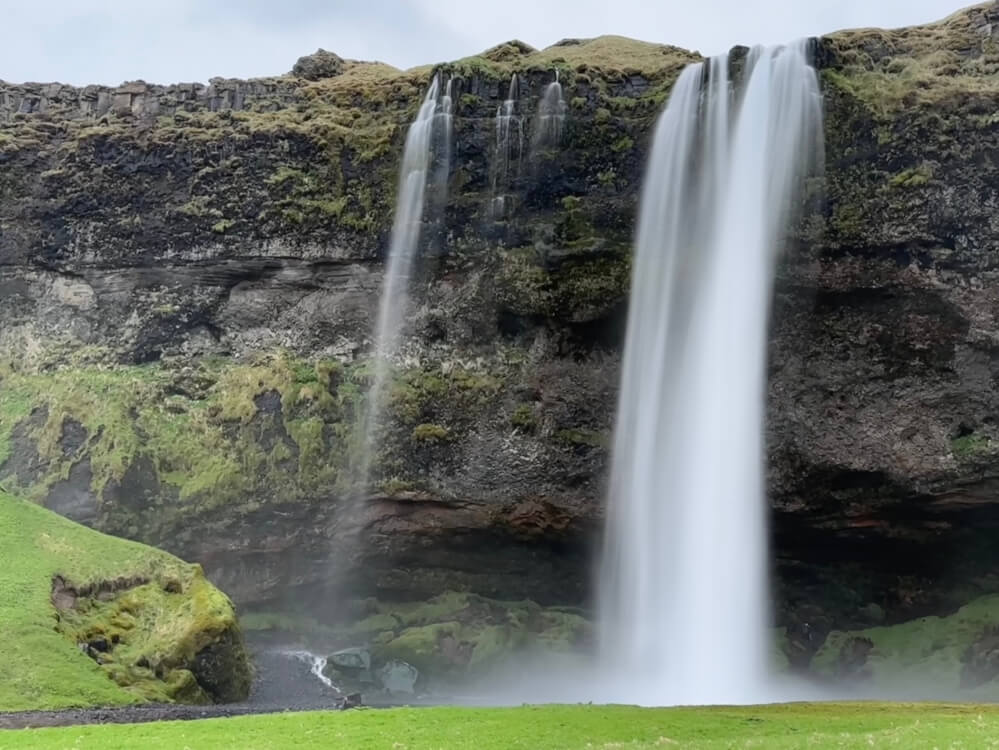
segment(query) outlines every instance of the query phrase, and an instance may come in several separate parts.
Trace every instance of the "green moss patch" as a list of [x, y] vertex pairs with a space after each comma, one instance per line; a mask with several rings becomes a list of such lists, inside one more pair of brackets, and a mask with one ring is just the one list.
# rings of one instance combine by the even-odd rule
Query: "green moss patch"
[[380, 664], [395, 659], [411, 663], [430, 679], [451, 681], [480, 677], [505, 659], [531, 652], [583, 654], [592, 644], [592, 625], [578, 613], [560, 608], [544, 608], [530, 601], [502, 602], [467, 593], [448, 592], [426, 602], [407, 604], [377, 604], [377, 614], [354, 625], [355, 633], [368, 631], [373, 661]]
[[246, 628], [275, 631], [313, 643], [323, 643], [332, 649], [359, 647], [369, 650], [373, 671], [394, 660], [401, 660], [418, 668], [423, 684], [448, 685], [481, 678], [508, 659], [519, 656], [558, 655], [584, 658], [593, 645], [593, 626], [581, 613], [570, 608], [544, 607], [530, 601], [499, 601], [464, 592], [449, 591], [425, 602], [393, 603], [368, 600], [355, 604], [358, 616], [348, 622], [335, 625], [323, 624], [308, 618], [266, 613], [250, 614], [242, 618]]
[[994, 110], [989, 104], [999, 92], [999, 45], [993, 37], [982, 32], [984, 6], [976, 6], [956, 13], [942, 21], [921, 26], [893, 30], [865, 29], [838, 32], [825, 38], [835, 56], [838, 70], [827, 72], [827, 82], [849, 91], [867, 104], [878, 116], [887, 119], [905, 108], [920, 107], [945, 112], [962, 109], [986, 115]]
[[981, 649], [994, 641], [999, 624], [999, 595], [983, 597], [968, 604], [952, 615], [944, 617], [926, 617], [902, 624], [849, 632], [837, 631], [831, 633], [812, 661], [812, 669], [820, 675], [858, 680], [878, 688], [900, 691], [918, 691], [922, 688], [929, 693], [956, 693], [963, 689], [980, 698], [999, 696], [999, 686], [993, 681], [999, 674], [999, 660], [990, 672], [990, 647]]
[[[201, 569], [147, 546], [110, 537], [78, 525], [37, 506], [0, 492], [0, 631], [4, 636], [4, 669], [0, 671], [0, 711], [94, 705], [120, 705], [149, 699], [206, 701], [214, 697], [233, 699], [245, 697], [249, 687], [249, 672], [231, 601], [204, 579]], [[227, 673], [219, 674], [205, 662], [213, 646]]]
[[[568, 218], [565, 228], [568, 236], [575, 238], [569, 242], [569, 256], [554, 263], [547, 261], [533, 248], [520, 248], [502, 252], [499, 257], [499, 267], [496, 279], [498, 301], [506, 309], [519, 316], [548, 318], [571, 323], [584, 323], [603, 319], [616, 310], [626, 300], [630, 284], [630, 252], [626, 246], [605, 248], [593, 238], [580, 235], [581, 227]], [[570, 217], [577, 212], [575, 208], [568, 213]]]
[[[336, 362], [306, 362], [279, 353], [241, 362], [205, 358], [195, 366], [65, 367], [46, 372], [9, 372], [0, 383], [0, 480], [26, 498], [43, 502], [55, 484], [67, 479], [75, 466], [85, 459], [92, 475], [91, 487], [97, 502], [117, 501], [115, 528], [132, 535], [138, 532], [124, 516], [143, 494], [160, 511], [156, 519], [166, 526], [175, 515], [193, 507], [204, 510], [240, 501], [262, 486], [279, 487], [284, 500], [295, 500], [318, 487], [335, 485], [348, 461], [349, 441], [360, 401], [360, 389]], [[11, 452], [28, 450], [39, 454], [32, 474], [16, 473]], [[82, 435], [75, 443], [67, 443], [65, 433], [70, 424]]]

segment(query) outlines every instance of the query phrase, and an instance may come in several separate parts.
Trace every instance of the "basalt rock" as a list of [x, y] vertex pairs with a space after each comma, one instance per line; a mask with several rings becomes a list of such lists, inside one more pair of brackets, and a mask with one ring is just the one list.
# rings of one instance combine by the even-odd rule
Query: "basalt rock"
[[299, 58], [293, 67], [292, 74], [301, 78], [312, 81], [337, 76], [343, 72], [344, 62], [338, 55], [320, 48], [316, 53]]
[[[426, 598], [448, 589], [554, 604], [586, 602], [599, 533], [627, 301], [631, 240], [642, 173], [654, 122], [680, 69], [699, 57], [675, 48], [604, 37], [535, 51], [515, 43], [435, 69], [454, 80], [454, 151], [446, 201], [430, 200], [410, 313], [373, 465], [375, 486], [362, 493], [353, 483], [357, 430], [402, 142], [430, 74], [353, 62], [283, 78], [164, 87], [133, 83], [118, 90], [0, 83], [0, 481], [102, 529], [152, 542], [197, 561], [240, 603], [330, 602], [340, 593]], [[803, 636], [804, 662], [830, 630], [890, 623], [949, 608], [999, 588], [991, 539], [999, 522], [999, 298], [995, 249], [999, 239], [999, 121], [996, 117], [999, 12], [991, 2], [922, 28], [837, 33], [814, 42], [826, 110], [826, 175], [804, 194], [805, 214], [779, 263], [770, 348], [768, 432], [778, 600], [783, 625]], [[530, 151], [512, 171], [504, 215], [491, 212], [495, 112], [515, 71], [523, 94], [516, 107], [530, 145], [537, 100], [558, 69], [569, 108], [561, 147]]]

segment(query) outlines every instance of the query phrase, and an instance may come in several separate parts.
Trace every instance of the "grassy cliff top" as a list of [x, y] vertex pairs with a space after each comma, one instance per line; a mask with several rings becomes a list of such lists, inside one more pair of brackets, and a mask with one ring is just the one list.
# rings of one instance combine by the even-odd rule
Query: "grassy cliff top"
[[536, 50], [520, 42], [512, 41], [494, 47], [478, 55], [456, 61], [453, 65], [459, 72], [470, 66], [486, 67], [501, 73], [553, 70], [582, 72], [593, 71], [605, 75], [639, 75], [652, 78], [665, 74], [674, 74], [685, 65], [702, 59], [698, 54], [674, 46], [645, 42], [619, 36], [607, 35], [589, 39], [567, 39], [542, 50]]
[[[0, 491], [0, 629], [4, 643], [4, 669], [0, 671], [0, 711], [91, 705], [117, 705], [137, 702], [143, 698], [168, 699], [173, 697], [158, 687], [154, 674], [140, 675], [122, 663], [111, 669], [100, 666], [77, 645], [77, 639], [93, 638], [98, 629], [110, 638], [110, 625], [101, 617], [116, 618], [122, 651], [139, 660], [138, 651], [169, 665], [193, 654], [181, 652], [202, 647], [197, 634], [225, 630], [236, 624], [230, 602], [204, 579], [199, 566], [189, 565], [168, 554], [137, 543], [106, 536]], [[60, 612], [53, 603], [53, 579], [60, 577], [82, 594], [97, 587], [106, 590], [127, 581], [134, 584], [146, 581], [113, 601], [108, 594], [93, 602]]]
[[945, 113], [956, 110], [994, 112], [994, 98], [999, 92], [999, 8], [994, 1], [963, 9], [935, 23], [889, 30], [872, 28], [847, 30], [828, 35], [825, 39], [835, 58], [835, 65], [844, 75], [843, 84], [876, 112], [887, 117], [903, 109], [928, 106]]

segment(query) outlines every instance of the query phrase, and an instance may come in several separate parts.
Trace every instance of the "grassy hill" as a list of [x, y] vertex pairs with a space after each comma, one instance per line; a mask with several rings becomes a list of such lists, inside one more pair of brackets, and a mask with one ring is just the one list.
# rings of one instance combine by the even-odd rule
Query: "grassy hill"
[[[148, 699], [202, 702], [214, 699], [238, 699], [248, 690], [250, 674], [231, 602], [205, 579], [200, 568], [144, 545], [110, 537], [74, 523], [43, 509], [0, 492], [0, 629], [4, 650], [0, 682], [0, 711], [92, 705], [122, 705]], [[207, 662], [224, 665], [227, 674], [213, 674]], [[198, 658], [211, 652], [214, 659]]]

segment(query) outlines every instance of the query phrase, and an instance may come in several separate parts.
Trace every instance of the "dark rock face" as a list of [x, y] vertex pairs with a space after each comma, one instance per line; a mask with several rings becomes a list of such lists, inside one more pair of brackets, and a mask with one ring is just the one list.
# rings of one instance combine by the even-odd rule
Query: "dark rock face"
[[[338, 589], [391, 597], [427, 597], [448, 589], [561, 604], [586, 601], [599, 532], [627, 297], [633, 217], [654, 121], [678, 72], [696, 56], [671, 48], [604, 38], [566, 43], [538, 53], [514, 43], [439, 70], [454, 77], [454, 149], [446, 204], [431, 196], [407, 336], [375, 462], [376, 488], [361, 499], [348, 477], [402, 142], [427, 78], [321, 55], [286, 79], [113, 91], [0, 84], [0, 246], [1, 386], [21, 395], [0, 414], [0, 478], [107, 530], [156, 543], [203, 564], [214, 580], [242, 604], [331, 600]], [[997, 11], [990, 3], [923, 29], [835, 34], [816, 43], [826, 102], [826, 179], [803, 198], [807, 209], [779, 266], [771, 343], [768, 435], [779, 605], [787, 624], [809, 623], [808, 633], [869, 625], [872, 611], [891, 621], [948, 607], [996, 587], [990, 539], [998, 523], [999, 291], [994, 251], [999, 235], [999, 125], [994, 118]], [[525, 135], [521, 163], [510, 176], [503, 216], [491, 212], [494, 115], [515, 69], [520, 78]], [[557, 66], [570, 108], [560, 148], [532, 148], [532, 116]], [[96, 391], [114, 408], [73, 406]], [[281, 349], [292, 359], [257, 361]]]

